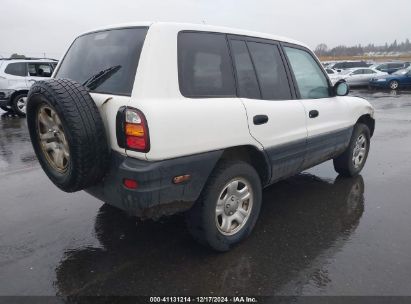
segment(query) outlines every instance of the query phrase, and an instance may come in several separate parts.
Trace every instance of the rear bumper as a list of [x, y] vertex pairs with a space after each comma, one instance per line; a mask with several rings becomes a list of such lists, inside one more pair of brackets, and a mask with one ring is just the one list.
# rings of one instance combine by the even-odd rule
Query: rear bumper
[[[132, 215], [147, 218], [158, 218], [164, 215], [169, 215], [188, 210], [199, 196], [211, 172], [223, 151], [214, 151], [205, 153], [162, 161], [150, 162], [127, 157], [117, 152], [112, 152], [110, 167], [107, 175], [99, 184], [90, 188], [86, 189], [86, 192], [107, 203], [123, 210]], [[123, 186], [123, 182], [124, 178], [137, 180], [138, 186], [134, 191]], [[175, 176], [185, 175], [190, 174], [191, 179], [184, 183], [175, 185], [172, 181]]]

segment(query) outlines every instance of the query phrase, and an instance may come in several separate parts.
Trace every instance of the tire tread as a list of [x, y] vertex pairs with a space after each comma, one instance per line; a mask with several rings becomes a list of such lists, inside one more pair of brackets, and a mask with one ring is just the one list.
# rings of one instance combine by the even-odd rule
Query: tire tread
[[[89, 187], [95, 184], [101, 180], [106, 172], [109, 159], [109, 150], [104, 125], [98, 109], [96, 105], [86, 89], [78, 83], [68, 79], [51, 79], [49, 80], [36, 82], [32, 87], [28, 95], [28, 107], [27, 109], [29, 126], [31, 130], [30, 134], [32, 140], [38, 140], [34, 130], [35, 126], [37, 108], [31, 106], [31, 99], [41, 96], [47, 100], [55, 109], [61, 120], [68, 138], [72, 165], [72, 175], [66, 183], [58, 185], [49, 170], [43, 163], [42, 166], [52, 181], [63, 190], [67, 192], [75, 192]], [[41, 153], [39, 150], [35, 153]]]

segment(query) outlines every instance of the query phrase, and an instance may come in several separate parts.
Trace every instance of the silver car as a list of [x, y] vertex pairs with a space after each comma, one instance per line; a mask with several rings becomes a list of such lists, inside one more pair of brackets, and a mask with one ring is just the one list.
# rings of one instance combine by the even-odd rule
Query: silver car
[[369, 68], [353, 68], [355, 69], [346, 70], [342, 71], [339, 75], [351, 86], [367, 86], [372, 78], [376, 78], [376, 77], [384, 75], [388, 75], [387, 73], [379, 71], [375, 69]]
[[343, 78], [338, 71], [334, 70], [330, 68], [325, 68], [325, 69], [327, 73], [329, 78], [330, 78], [332, 85], [336, 85], [335, 84], [338, 80], [343, 79]]

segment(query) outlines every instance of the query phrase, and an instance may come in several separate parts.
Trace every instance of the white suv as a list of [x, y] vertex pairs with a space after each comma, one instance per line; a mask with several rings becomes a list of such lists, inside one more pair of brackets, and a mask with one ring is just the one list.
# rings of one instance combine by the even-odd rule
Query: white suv
[[57, 186], [67, 192], [84, 190], [105, 202], [140, 217], [155, 218], [184, 211], [190, 232], [199, 241], [221, 251], [227, 250], [248, 235], [254, 227], [260, 210], [263, 187], [333, 158], [336, 172], [346, 176], [358, 175], [365, 163], [374, 129], [374, 109], [365, 99], [349, 96], [346, 82], [338, 82], [333, 86], [315, 55], [304, 45], [293, 40], [265, 34], [212, 26], [174, 23], [141, 23], [108, 28], [85, 33], [74, 41], [58, 66], [51, 80], [38, 82], [31, 89], [28, 96], [27, 117], [32, 143], [44, 171]]
[[53, 71], [57, 64], [57, 61], [48, 59], [0, 59], [0, 108], [6, 111], [12, 110], [19, 115], [24, 116], [26, 112], [26, 100], [27, 94], [31, 86], [35, 81], [47, 79], [52, 75]]

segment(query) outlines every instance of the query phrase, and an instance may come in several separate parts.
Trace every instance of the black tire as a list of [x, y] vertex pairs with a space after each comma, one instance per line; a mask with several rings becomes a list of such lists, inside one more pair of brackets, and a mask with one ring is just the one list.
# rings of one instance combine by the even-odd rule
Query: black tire
[[[345, 151], [341, 155], [337, 157], [333, 160], [335, 171], [343, 176], [348, 177], [356, 176], [360, 173], [364, 166], [366, 162], [368, 155], [370, 147], [370, 130], [366, 125], [361, 123], [357, 123], [354, 128], [349, 145]], [[357, 166], [355, 166], [353, 161], [354, 151], [356, 144], [357, 139], [362, 135], [365, 137], [365, 141], [366, 145], [365, 150], [365, 154], [362, 158], [361, 163]]]
[[391, 80], [389, 83], [389, 88], [392, 90], [397, 90], [399, 87], [399, 82], [396, 80]]
[[24, 108], [20, 108], [18, 102], [21, 98], [27, 97], [27, 94], [25, 93], [20, 93], [13, 97], [13, 98], [11, 102], [11, 107], [13, 112], [18, 115], [22, 117], [26, 116], [26, 111]]
[[[43, 169], [53, 183], [62, 190], [68, 192], [75, 192], [89, 187], [99, 182], [106, 172], [109, 160], [109, 151], [103, 122], [96, 105], [86, 89], [76, 82], [66, 79], [52, 79], [44, 81], [37, 81], [30, 89], [27, 102], [27, 120], [31, 141], [35, 152]], [[40, 142], [38, 126], [38, 111], [45, 106], [53, 110], [60, 120], [69, 151], [69, 158], [64, 173], [55, 169], [44, 151]]]
[[[186, 214], [186, 222], [190, 233], [200, 243], [217, 251], [228, 251], [231, 247], [244, 239], [250, 234], [256, 223], [261, 207], [262, 188], [260, 179], [258, 174], [254, 168], [246, 162], [238, 161], [221, 161], [213, 171], [199, 198], [194, 205]], [[225, 235], [217, 228], [216, 211], [217, 200], [226, 185], [235, 178], [241, 178], [248, 182], [251, 188], [253, 197], [252, 207], [248, 218], [243, 227], [233, 235]]]

